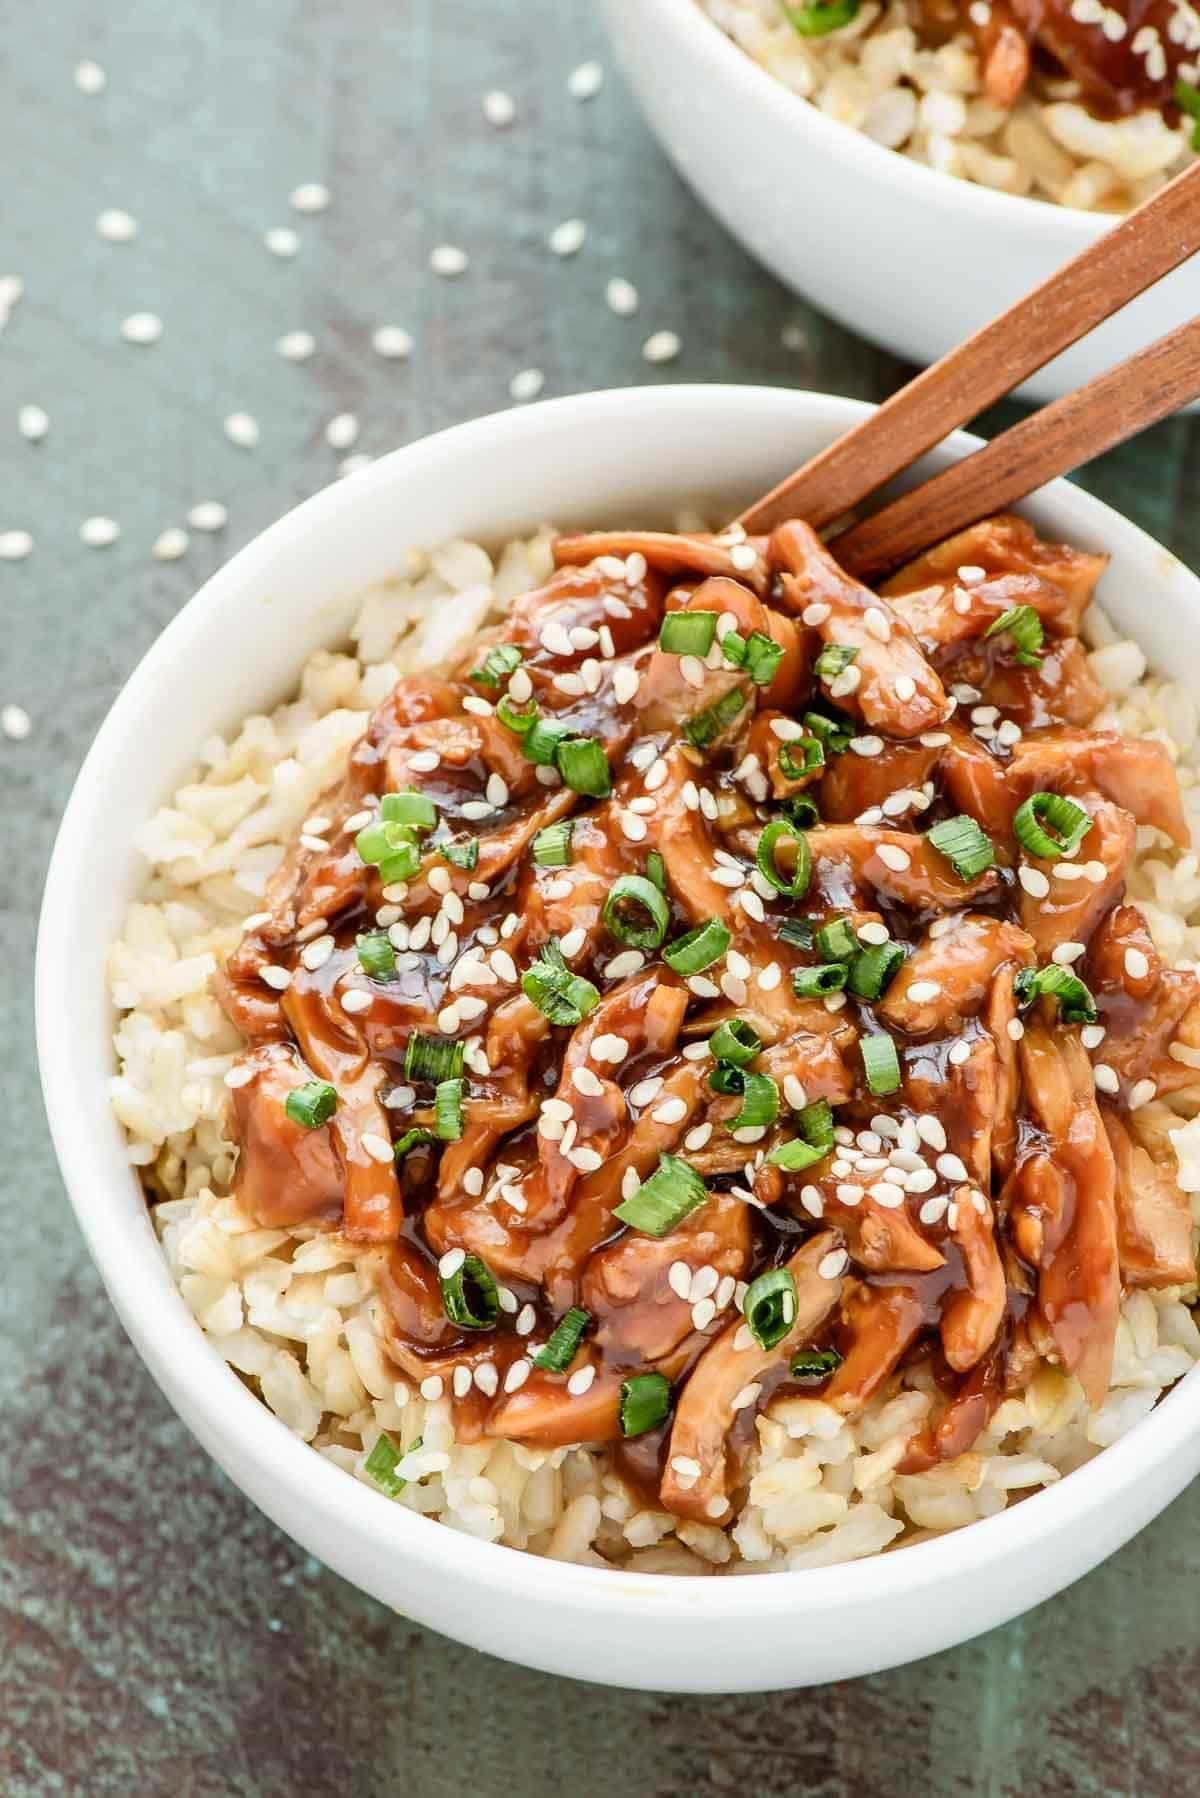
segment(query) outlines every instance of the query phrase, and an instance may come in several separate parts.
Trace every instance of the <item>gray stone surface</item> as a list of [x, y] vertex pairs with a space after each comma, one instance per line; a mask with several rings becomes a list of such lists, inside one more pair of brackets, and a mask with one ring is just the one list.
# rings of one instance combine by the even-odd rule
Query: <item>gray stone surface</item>
[[[0, 563], [0, 704], [20, 702], [35, 720], [26, 743], [0, 742], [0, 1088], [5, 1150], [0, 1186], [0, 1793], [180, 1798], [598, 1791], [628, 1798], [1072, 1794], [1109, 1798], [1199, 1790], [1196, 1494], [1187, 1496], [1121, 1554], [1055, 1603], [957, 1652], [866, 1681], [773, 1698], [677, 1699], [584, 1688], [487, 1660], [394, 1617], [301, 1556], [209, 1464], [165, 1406], [111, 1316], [70, 1215], [45, 1132], [33, 1065], [30, 975], [38, 892], [58, 813], [109, 699], [154, 635], [226, 554], [335, 472], [323, 424], [345, 408], [363, 417], [362, 449], [376, 452], [505, 403], [512, 373], [541, 366], [549, 394], [657, 379], [768, 381], [883, 397], [904, 371], [812, 313], [752, 266], [692, 200], [655, 151], [614, 74], [588, 105], [567, 97], [567, 71], [604, 48], [591, 9], [543, 0], [493, 0], [484, 8], [356, 0], [338, 9], [276, 0], [126, 1], [119, 9], [61, 0], [50, 8], [6, 11], [1, 137], [6, 175], [0, 267], [27, 284], [0, 343], [0, 529], [29, 528], [37, 547], [25, 563]], [[1199, 556], [1197, 427], [1179, 421], [1095, 469], [1090, 480], [1185, 557]], [[151, 560], [154, 538], [205, 497], [228, 504], [230, 526], [171, 565]], [[403, 322], [418, 342], [411, 364], [381, 362], [368, 340], [378, 322]], [[545, 232], [572, 214], [588, 221], [587, 245], [567, 263], [546, 252]], [[633, 278], [644, 298], [637, 320], [614, 319], [602, 299], [612, 273]], [[162, 342], [139, 350], [120, 341], [120, 319], [147, 308], [163, 315]], [[519, 121], [505, 134], [484, 125], [479, 97], [494, 85], [517, 97]], [[428, 250], [441, 241], [467, 248], [471, 270], [453, 284], [428, 274]], [[306, 179], [329, 184], [331, 209], [314, 219], [289, 214], [288, 191]], [[684, 339], [677, 365], [648, 370], [638, 346], [660, 326]], [[139, 218], [136, 243], [100, 242], [92, 221], [108, 205]], [[235, 408], [257, 415], [263, 440], [253, 453], [229, 445], [220, 423]], [[123, 537], [105, 552], [83, 547], [78, 524], [93, 512], [117, 518]], [[31, 401], [51, 413], [51, 435], [35, 447], [15, 435], [15, 409]], [[299, 327], [317, 335], [318, 355], [299, 366], [276, 356], [274, 338]], [[292, 263], [268, 255], [263, 230], [293, 223], [304, 241]], [[108, 70], [105, 93], [85, 98], [71, 72], [87, 56]]]

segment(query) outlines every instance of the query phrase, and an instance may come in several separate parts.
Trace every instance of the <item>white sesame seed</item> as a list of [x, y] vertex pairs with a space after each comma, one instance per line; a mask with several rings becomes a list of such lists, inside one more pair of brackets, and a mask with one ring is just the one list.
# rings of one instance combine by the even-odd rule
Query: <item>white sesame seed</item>
[[1149, 960], [1142, 950], [1132, 946], [1126, 949], [1124, 957], [1124, 966], [1126, 974], [1132, 979], [1139, 980], [1143, 979], [1149, 974], [1150, 968]]
[[708, 1327], [717, 1315], [717, 1307], [712, 1297], [705, 1297], [692, 1306], [691, 1319], [693, 1328], [698, 1331], [702, 1331]]
[[883, 741], [879, 736], [869, 734], [851, 739], [848, 745], [851, 751], [862, 757], [868, 758], [875, 757], [881, 754], [884, 747]]
[[1091, 1024], [1083, 1027], [1081, 1031], [1081, 1043], [1086, 1050], [1090, 1051], [1100, 1046], [1106, 1035], [1106, 1028], [1098, 1024]]
[[250, 1082], [255, 1076], [255, 1071], [253, 1067], [244, 1064], [231, 1067], [223, 1076], [223, 1085], [232, 1090], [240, 1088]]
[[566, 258], [574, 255], [581, 249], [588, 231], [585, 223], [581, 218], [573, 217], [563, 221], [550, 231], [546, 240], [548, 247], [555, 255]]
[[1119, 1092], [1119, 1080], [1117, 1074], [1107, 1063], [1096, 1063], [1093, 1070], [1095, 1084], [1098, 1089], [1113, 1096]]
[[289, 197], [290, 204], [295, 211], [305, 214], [313, 214], [326, 210], [331, 198], [328, 190], [322, 183], [310, 182], [299, 185], [293, 189]]
[[458, 246], [448, 245], [438, 245], [431, 252], [429, 261], [432, 272], [441, 277], [454, 278], [463, 274], [468, 267], [469, 259], [466, 252]]
[[260, 437], [259, 426], [252, 416], [243, 412], [235, 412], [226, 416], [223, 426], [224, 432], [229, 441], [239, 447], [250, 449], [257, 445]]
[[26, 441], [35, 442], [43, 440], [49, 430], [49, 417], [43, 408], [34, 404], [25, 404], [18, 411], [18, 432]]
[[1128, 1099], [1130, 1110], [1136, 1110], [1148, 1104], [1156, 1097], [1157, 1087], [1154, 1080], [1147, 1078], [1135, 1083], [1129, 1091]]
[[205, 532], [214, 532], [223, 529], [227, 521], [227, 510], [220, 502], [209, 501], [197, 503], [188, 511], [188, 522], [194, 529]]
[[670, 1464], [673, 1471], [683, 1479], [693, 1482], [701, 1476], [702, 1470], [700, 1463], [692, 1457], [681, 1455], [677, 1455], [671, 1458]]
[[644, 818], [635, 813], [623, 810], [619, 815], [619, 822], [623, 837], [632, 842], [639, 842], [644, 840], [648, 833], [648, 827]]
[[946, 1153], [939, 1156], [936, 1163], [937, 1169], [944, 1179], [954, 1182], [963, 1182], [969, 1177], [964, 1163], [958, 1155], [951, 1153]]
[[673, 360], [679, 355], [681, 348], [681, 341], [677, 334], [669, 330], [661, 330], [652, 334], [645, 341], [642, 347], [642, 355], [644, 360], [651, 364], [661, 364]]
[[341, 1004], [344, 1011], [353, 1015], [365, 1012], [370, 1008], [373, 1002], [373, 996], [371, 992], [355, 988], [344, 991], [340, 996]]
[[529, 367], [517, 372], [512, 378], [509, 384], [509, 393], [514, 402], [520, 403], [532, 401], [541, 393], [545, 383], [544, 373], [536, 367]]
[[531, 1371], [531, 1365], [529, 1361], [523, 1359], [512, 1362], [504, 1378], [504, 1389], [507, 1394], [520, 1389], [528, 1379]]
[[127, 316], [120, 325], [120, 333], [123, 339], [132, 345], [147, 346], [156, 343], [162, 336], [163, 327], [161, 319], [155, 314], [148, 312], [139, 312]]
[[624, 277], [613, 277], [606, 283], [605, 294], [606, 302], [610, 310], [619, 317], [630, 317], [637, 312], [639, 304], [639, 295], [635, 286]]
[[713, 1132], [713, 1127], [711, 1123], [705, 1122], [696, 1126], [685, 1135], [684, 1146], [689, 1152], [695, 1153], [703, 1149], [711, 1139]]
[[887, 843], [877, 844], [876, 851], [877, 855], [887, 868], [895, 872], [903, 872], [909, 869], [911, 865], [911, 859], [908, 853], [897, 845]]
[[620, 953], [609, 961], [603, 970], [606, 977], [610, 979], [622, 979], [640, 971], [645, 963], [645, 956], [640, 950], [630, 949]]
[[85, 545], [95, 548], [107, 547], [116, 542], [120, 535], [120, 526], [110, 518], [96, 515], [85, 519], [80, 527], [80, 536]]
[[598, 94], [603, 84], [604, 74], [601, 64], [596, 61], [587, 61], [573, 69], [567, 79], [567, 91], [572, 98], [583, 101], [592, 99]]
[[940, 982], [932, 980], [914, 982], [908, 989], [908, 998], [917, 1004], [929, 1003], [940, 996], [942, 990]]
[[567, 1381], [567, 1391], [572, 1396], [583, 1396], [593, 1384], [596, 1376], [595, 1366], [590, 1364], [577, 1370], [571, 1374]]
[[455, 1367], [452, 1377], [452, 1390], [455, 1397], [459, 1399], [465, 1398], [472, 1385], [472, 1370], [467, 1366], [461, 1364]]
[[[837, 698], [849, 696], [857, 690], [861, 681], [861, 670], [855, 665], [848, 666], [829, 683], [830, 696]], [[899, 680], [895, 686], [899, 687]]]
[[444, 1383], [441, 1376], [436, 1374], [426, 1377], [420, 1384], [419, 1390], [422, 1397], [429, 1402], [435, 1402], [443, 1396]]
[[880, 946], [889, 941], [889, 932], [887, 926], [881, 922], [869, 920], [857, 928], [857, 934], [860, 942], [873, 946]]
[[580, 953], [587, 943], [587, 933], [583, 927], [578, 926], [563, 935], [560, 941], [560, 948], [563, 955], [567, 960], [571, 960]]
[[1024, 865], [1018, 869], [1018, 878], [1024, 891], [1036, 900], [1044, 898], [1049, 894], [1050, 886], [1048, 878], [1041, 870]]
[[864, 623], [868, 631], [880, 641], [885, 643], [889, 641], [891, 636], [891, 624], [884, 611], [878, 607], [869, 607], [864, 614]]
[[300, 957], [302, 964], [308, 971], [317, 971], [328, 962], [335, 948], [335, 940], [330, 934], [322, 934], [313, 941], [305, 945]]
[[408, 331], [398, 325], [381, 325], [373, 331], [371, 340], [373, 348], [377, 354], [386, 359], [404, 360], [411, 355], [413, 347], [413, 339]]
[[1058, 965], [1069, 966], [1085, 954], [1086, 946], [1082, 943], [1071, 941], [1067, 941], [1056, 946], [1052, 952], [1051, 959]]
[[672, 1096], [658, 1106], [651, 1114], [653, 1121], [666, 1125], [672, 1125], [683, 1121], [687, 1114], [687, 1106], [683, 1098]]
[[336, 450], [349, 449], [358, 438], [360, 427], [358, 418], [353, 413], [343, 413], [334, 416], [327, 424], [325, 430], [325, 438], [330, 447]]
[[920, 1209], [918, 1215], [920, 1223], [928, 1225], [933, 1224], [941, 1220], [947, 1210], [949, 1201], [943, 1194], [926, 1200]]
[[824, 1256], [818, 1265], [817, 1271], [820, 1278], [831, 1280], [837, 1278], [843, 1273], [848, 1264], [849, 1258], [845, 1250], [841, 1249], [835, 1249]]
[[300, 330], [293, 330], [277, 338], [275, 346], [278, 354], [286, 360], [299, 362], [306, 360], [313, 355], [317, 343], [311, 333]]
[[0, 533], [0, 560], [15, 561], [23, 559], [31, 553], [33, 546], [33, 539], [30, 533], [24, 530], [8, 530]]
[[[742, 1387], [734, 1397], [731, 1403], [732, 1410], [736, 1412], [750, 1407], [756, 1402], [762, 1391], [761, 1383], [753, 1381]], [[724, 1509], [724, 1500], [721, 1508]]]
[[296, 255], [300, 246], [300, 237], [291, 227], [275, 227], [267, 231], [264, 236], [264, 244], [270, 253], [281, 259], [290, 259]]
[[896, 697], [903, 702], [909, 701], [915, 697], [916, 689], [916, 681], [909, 675], [900, 675], [895, 679], [894, 690]]
[[762, 899], [758, 893], [746, 887], [742, 887], [735, 896], [735, 902], [753, 921], [761, 923], [765, 921], [765, 910]]
[[454, 1247], [443, 1254], [438, 1263], [438, 1271], [440, 1278], [447, 1280], [452, 1278], [464, 1264], [466, 1257], [466, 1251], [460, 1247]]
[[107, 77], [103, 67], [91, 60], [82, 60], [76, 66], [74, 73], [74, 81], [79, 92], [88, 96], [93, 96], [103, 91], [106, 85]]
[[1025, 1033], [1025, 1026], [1019, 1018], [1011, 1018], [1006, 1025], [1006, 1032], [1010, 1040], [1015, 1042], [1021, 1040]]
[[513, 123], [516, 115], [516, 107], [512, 96], [505, 91], [496, 89], [485, 92], [482, 102], [483, 115], [487, 123], [498, 129], [506, 128]]
[[652, 1076], [638, 1082], [629, 1090], [628, 1097], [630, 1103], [638, 1107], [644, 1107], [650, 1105], [658, 1095], [663, 1085], [663, 1079], [659, 1076]]

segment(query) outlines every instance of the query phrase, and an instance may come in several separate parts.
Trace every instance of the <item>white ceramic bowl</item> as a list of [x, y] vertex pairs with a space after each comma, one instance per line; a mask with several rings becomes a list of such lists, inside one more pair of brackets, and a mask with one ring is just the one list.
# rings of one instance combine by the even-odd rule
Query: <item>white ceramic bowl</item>
[[[763, 489], [864, 415], [851, 400], [778, 390], [709, 386], [598, 393], [487, 417], [403, 449], [300, 506], [234, 557], [171, 622], [116, 700], [81, 771], [59, 833], [45, 891], [37, 970], [38, 1043], [47, 1110], [66, 1185], [95, 1260], [129, 1336], [172, 1405], [233, 1481], [308, 1551], [386, 1603], [462, 1641], [537, 1668], [620, 1685], [691, 1691], [751, 1690], [824, 1682], [910, 1660], [956, 1643], [1048, 1597], [1117, 1548], [1172, 1498], [1200, 1466], [1200, 1374], [1192, 1374], [1129, 1436], [1061, 1484], [969, 1529], [886, 1556], [826, 1570], [706, 1580], [656, 1577], [557, 1564], [472, 1539], [394, 1505], [348, 1477], [290, 1434], [214, 1354], [171, 1281], [108, 1103], [113, 1019], [104, 981], [104, 955], [145, 872], [131, 845], [135, 828], [187, 775], [204, 738], [285, 697], [309, 654], [344, 637], [359, 589], [396, 570], [406, 549], [461, 535], [496, 543], [549, 517], [565, 525], [669, 522], [681, 502], [721, 510]], [[1028, 510], [1037, 522], [1074, 543], [1114, 554], [1103, 597], [1116, 618], [1177, 674], [1200, 641], [1200, 582], [1139, 531], [1084, 493], [1059, 482]], [[964, 452], [965, 436], [935, 462]]]
[[[997, 192], [930, 169], [830, 119], [765, 72], [712, 22], [695, 0], [602, 0], [615, 49], [650, 125], [680, 174], [733, 234], [790, 287], [863, 336], [920, 365], [931, 363], [1096, 239], [1112, 221], [1097, 215]], [[1045, 399], [1068, 391], [1200, 311], [1200, 256], [1029, 380], [1022, 397]]]

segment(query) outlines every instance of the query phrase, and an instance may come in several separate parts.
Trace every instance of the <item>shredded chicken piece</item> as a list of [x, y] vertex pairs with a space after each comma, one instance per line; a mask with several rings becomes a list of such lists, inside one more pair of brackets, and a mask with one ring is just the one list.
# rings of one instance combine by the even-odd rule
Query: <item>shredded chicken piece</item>
[[1164, 1287], [1194, 1284], [1196, 1276], [1192, 1215], [1186, 1195], [1181, 1192], [1170, 1163], [1160, 1166], [1145, 1148], [1135, 1142], [1117, 1114], [1106, 1105], [1100, 1109], [1115, 1163], [1115, 1196], [1119, 1258], [1122, 1277], [1129, 1287]]

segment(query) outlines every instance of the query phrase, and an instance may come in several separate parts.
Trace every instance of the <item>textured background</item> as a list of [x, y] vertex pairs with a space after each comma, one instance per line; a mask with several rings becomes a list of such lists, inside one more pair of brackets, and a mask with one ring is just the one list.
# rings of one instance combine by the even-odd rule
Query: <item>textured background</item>
[[[56, 821], [78, 764], [115, 689], [164, 622], [228, 553], [336, 471], [322, 428], [336, 411], [360, 414], [363, 451], [390, 449], [434, 427], [507, 404], [512, 373], [537, 365], [551, 394], [659, 378], [764, 380], [883, 397], [905, 371], [797, 303], [751, 265], [689, 197], [656, 153], [614, 74], [587, 104], [567, 95], [569, 70], [605, 50], [588, 9], [547, 0], [494, 0], [472, 10], [425, 0], [123, 2], [117, 9], [79, 0], [34, 9], [0, 6], [0, 149], [5, 169], [0, 274], [20, 274], [27, 289], [0, 341], [0, 530], [29, 529], [37, 543], [27, 561], [0, 564], [0, 704], [20, 703], [34, 720], [26, 742], [0, 741], [0, 1073], [5, 1151], [0, 1168], [0, 1792], [4, 1797], [263, 1798], [606, 1790], [616, 1798], [788, 1798], [1179, 1794], [1200, 1791], [1197, 1493], [1185, 1497], [1119, 1556], [1051, 1605], [957, 1652], [857, 1683], [769, 1698], [677, 1699], [572, 1686], [487, 1660], [394, 1617], [300, 1555], [209, 1465], [160, 1399], [111, 1316], [71, 1219], [45, 1133], [32, 1065], [30, 975], [37, 893]], [[1200, 561], [1200, 433], [1180, 421], [1094, 470], [1092, 483], [1189, 560]], [[167, 565], [149, 555], [158, 532], [210, 497], [228, 504], [230, 526]], [[411, 364], [381, 361], [369, 345], [379, 322], [404, 323], [417, 341]], [[560, 262], [544, 246], [546, 230], [570, 215], [589, 225], [581, 254]], [[138, 217], [137, 242], [113, 246], [94, 235], [95, 214], [115, 205]], [[120, 319], [140, 309], [163, 316], [162, 342], [139, 350], [120, 341]], [[669, 369], [647, 369], [639, 345], [660, 327], [679, 332], [683, 353]], [[637, 319], [614, 318], [602, 295], [611, 274], [635, 280], [643, 299]], [[445, 241], [466, 247], [472, 264], [457, 283], [429, 274], [429, 248]], [[316, 219], [289, 214], [289, 190], [310, 179], [328, 184], [332, 206]], [[103, 552], [82, 546], [77, 527], [95, 512], [120, 522], [121, 541]], [[509, 89], [520, 116], [503, 134], [483, 123], [481, 93]], [[16, 435], [16, 409], [29, 402], [50, 412], [51, 434], [36, 447]], [[236, 450], [220, 426], [233, 409], [260, 420], [260, 448]], [[314, 332], [318, 354], [291, 366], [272, 347], [291, 328]], [[290, 263], [265, 252], [263, 230], [293, 223], [303, 246]], [[108, 71], [103, 94], [81, 95], [72, 71], [87, 56]]]

